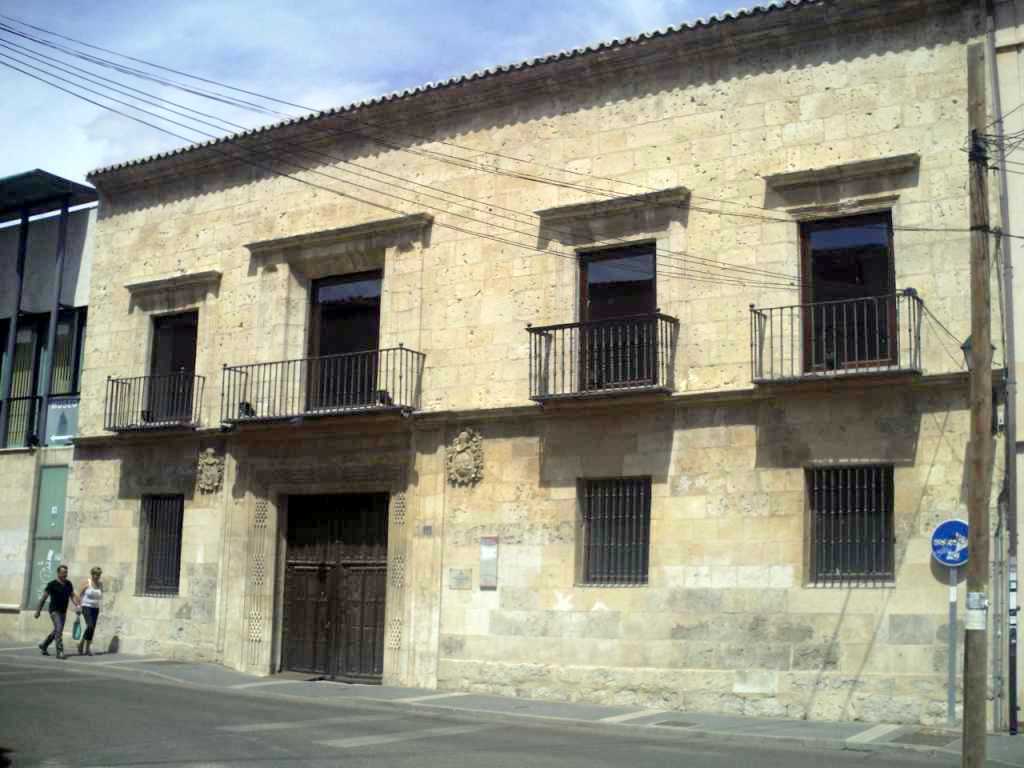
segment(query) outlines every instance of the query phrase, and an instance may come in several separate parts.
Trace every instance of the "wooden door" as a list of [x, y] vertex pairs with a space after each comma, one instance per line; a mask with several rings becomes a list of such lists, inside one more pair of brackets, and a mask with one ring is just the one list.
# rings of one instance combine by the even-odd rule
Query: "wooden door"
[[289, 670], [325, 676], [331, 673], [330, 665], [331, 597], [333, 584], [332, 571], [326, 567], [309, 564], [289, 563], [286, 567], [283, 629], [282, 666]]
[[326, 496], [295, 496], [290, 498], [286, 563], [282, 667], [289, 670], [367, 682], [379, 682], [383, 672], [387, 545], [387, 494], [349, 494]]

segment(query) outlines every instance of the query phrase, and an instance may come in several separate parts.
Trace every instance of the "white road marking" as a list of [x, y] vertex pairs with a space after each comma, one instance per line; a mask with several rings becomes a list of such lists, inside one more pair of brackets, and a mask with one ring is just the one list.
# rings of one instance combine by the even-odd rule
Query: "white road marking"
[[874, 741], [887, 735], [899, 729], [902, 726], [890, 724], [879, 724], [846, 739], [846, 743], [866, 743]]
[[226, 726], [219, 726], [216, 730], [238, 733], [244, 733], [298, 729], [323, 725], [353, 723], [394, 719], [392, 714], [376, 714], [374, 715], [353, 715], [311, 720], [286, 721], [259, 723], [250, 723]]
[[318, 741], [317, 743], [324, 746], [343, 749], [382, 745], [415, 740], [457, 735], [481, 731], [495, 728], [495, 725], [473, 725], [436, 728], [414, 731], [399, 732], [388, 734], [355, 737], [324, 741]]
[[134, 659], [121, 660], [105, 661], [90, 662], [96, 665], [104, 666], [145, 663], [166, 661], [168, 659], [157, 657], [152, 658]]
[[298, 680], [272, 680], [270, 681], [257, 682], [249, 683], [237, 684], [229, 686], [232, 689], [246, 689], [259, 687], [301, 683], [308, 681]]
[[667, 711], [659, 710], [642, 710], [640, 711], [627, 713], [601, 718], [598, 722], [611, 723], [621, 723], [644, 717], [665, 714]]
[[15, 681], [3, 680], [2, 685], [5, 690], [13, 686], [20, 685], [36, 685], [54, 682], [66, 683], [69, 682], [67, 677], [45, 677], [36, 676], [29, 679], [13, 680]]
[[32, 650], [39, 651], [39, 646], [30, 646], [10, 648], [6, 648], [0, 649], [0, 653], [7, 653], [28, 650]]
[[396, 699], [392, 700], [397, 703], [416, 703], [435, 700], [465, 696], [470, 694], [463, 692], [451, 692]]

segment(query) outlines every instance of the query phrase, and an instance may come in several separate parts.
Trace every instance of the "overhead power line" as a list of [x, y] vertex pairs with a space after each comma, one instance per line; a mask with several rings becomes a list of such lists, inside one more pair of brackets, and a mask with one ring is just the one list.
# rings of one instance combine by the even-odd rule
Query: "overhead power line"
[[[356, 163], [334, 155], [310, 148], [300, 148], [299, 151], [323, 157], [393, 179], [403, 184], [403, 189], [410, 184], [414, 186], [445, 194], [469, 202], [460, 204], [491, 216], [521, 223], [512, 217], [499, 213], [495, 213], [495, 209], [533, 220], [538, 218], [536, 214], [519, 211], [491, 203], [484, 203], [462, 195], [403, 178], [393, 174]], [[686, 252], [678, 252], [658, 247], [657, 252], [668, 258], [676, 260], [685, 265], [732, 271], [743, 277], [758, 280], [785, 280], [792, 286], [800, 280], [789, 274], [740, 265], [735, 265]], [[77, 67], [66, 68], [52, 64], [44, 57], [33, 56], [33, 59], [40, 61], [46, 66], [81, 77], [92, 83], [98, 82], [81, 74], [82, 70]], [[85, 86], [78, 86], [89, 92], [109, 98], [115, 102], [133, 108], [137, 106]], [[216, 139], [216, 136], [174, 120], [169, 120], [172, 124], [199, 132], [206, 138]], [[192, 108], [166, 99], [161, 99], [164, 103], [173, 105], [183, 110], [192, 111]], [[181, 111], [155, 104], [159, 109], [166, 109], [174, 114], [190, 117]], [[567, 235], [567, 231], [551, 227], [547, 229], [548, 233]], [[381, 184], [380, 180], [354, 171], [346, 171]], [[32, 67], [31, 63], [7, 54], [12, 59], [23, 65]], [[46, 74], [64, 82], [76, 84], [62, 77], [48, 72]], [[205, 120], [197, 120], [202, 124], [220, 129], [224, 126], [212, 124]], [[205, 116], [214, 117], [226, 125], [230, 123], [207, 113], [198, 113]], [[115, 92], [135, 98], [129, 93], [114, 87]], [[148, 99], [140, 99], [144, 104], [155, 105]], [[120, 81], [102, 78], [112, 83], [120, 84]], [[627, 242], [624, 238], [612, 238], [612, 240]], [[436, 195], [426, 195], [438, 199], [443, 199]]]
[[[213, 152], [250, 165], [275, 175], [285, 178], [380, 209], [386, 210], [399, 215], [408, 215], [408, 211], [393, 206], [370, 200], [280, 171], [271, 165], [250, 159], [247, 155], [261, 156], [266, 155], [271, 163], [281, 158], [252, 151], [237, 145], [230, 145], [242, 152], [226, 151], [217, 146], [208, 147]], [[0, 58], [0, 66], [5, 66], [49, 85], [68, 94], [111, 112], [182, 140], [188, 141], [192, 139], [133, 115], [121, 111], [52, 82], [43, 77], [17, 67]], [[516, 248], [547, 254], [576, 261], [576, 254], [530, 245], [504, 237], [467, 229], [449, 222], [435, 221], [435, 225], [476, 238], [486, 239]], [[791, 287], [784, 285], [755, 283], [688, 270], [684, 273], [680, 271], [661, 269], [660, 273], [672, 277], [680, 277], [697, 282], [774, 289]], [[286, 159], [287, 164], [304, 171], [336, 178]], [[163, 120], [168, 119], [137, 107], [132, 108]], [[447, 211], [449, 215], [467, 218]], [[623, 268], [623, 271], [640, 271]]]
[[[21, 20], [8, 15], [0, 14], [1, 18], [46, 34], [164, 71], [272, 102], [321, 114], [325, 114], [313, 108], [189, 73], [88, 43]], [[533, 165], [580, 177], [587, 177], [655, 192], [653, 188], [627, 180], [596, 176], [566, 168], [548, 165], [535, 160], [529, 160], [502, 153], [467, 147], [447, 141], [434, 139], [405, 132], [408, 136], [457, 148], [477, 154], [482, 154], [519, 163]], [[110, 66], [140, 77], [154, 79], [149, 74], [76, 51], [38, 38], [4, 24], [0, 23], [1, 29], [36, 42], [106, 66]], [[513, 173], [502, 169], [474, 164], [474, 168], [487, 172], [513, 176], [543, 183], [553, 183], [558, 186], [577, 189], [592, 194], [616, 197], [622, 196], [614, 191], [564, 183], [528, 174]], [[760, 216], [690, 205], [690, 209], [700, 213], [721, 216], [734, 216], [756, 220], [784, 223], [792, 223], [792, 218], [779, 216]], [[756, 209], [768, 213], [774, 213], [771, 209], [751, 203], [732, 201], [700, 195], [691, 191], [691, 197], [727, 206]], [[970, 228], [916, 227], [891, 226], [896, 231], [970, 233]], [[181, 88], [191, 93], [221, 100], [219, 95], [193, 89], [164, 79], [157, 78], [153, 81], [172, 87]], [[298, 116], [243, 101], [242, 103], [258, 110], [293, 119]], [[394, 131], [393, 125], [383, 126], [361, 121], [350, 114], [336, 113], [340, 117], [380, 129]], [[451, 161], [473, 163], [463, 158], [457, 158], [428, 150], [414, 150], [398, 147], [402, 151], [425, 152]], [[621, 69], [632, 69], [638, 66], [651, 64], [645, 59], [657, 51], [635, 56], [630, 65]], [[362, 135], [367, 140], [380, 141], [377, 137]], [[465, 108], [469, 100], [462, 100], [460, 108]], [[1024, 236], [1006, 235], [1012, 237]]]

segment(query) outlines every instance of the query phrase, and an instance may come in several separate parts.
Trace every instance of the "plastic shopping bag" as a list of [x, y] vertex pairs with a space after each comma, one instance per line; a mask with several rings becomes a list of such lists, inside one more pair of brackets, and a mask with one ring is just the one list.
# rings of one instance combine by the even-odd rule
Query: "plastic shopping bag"
[[73, 627], [72, 634], [73, 640], [79, 640], [82, 634], [81, 621], [80, 617], [76, 617]]

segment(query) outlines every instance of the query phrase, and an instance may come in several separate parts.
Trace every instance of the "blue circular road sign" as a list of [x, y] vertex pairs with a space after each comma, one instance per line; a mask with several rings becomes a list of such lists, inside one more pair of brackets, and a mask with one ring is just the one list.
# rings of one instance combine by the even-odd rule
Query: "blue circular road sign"
[[931, 537], [932, 556], [943, 565], [955, 568], [966, 564], [968, 560], [968, 525], [966, 521], [958, 519], [949, 519], [936, 526]]

